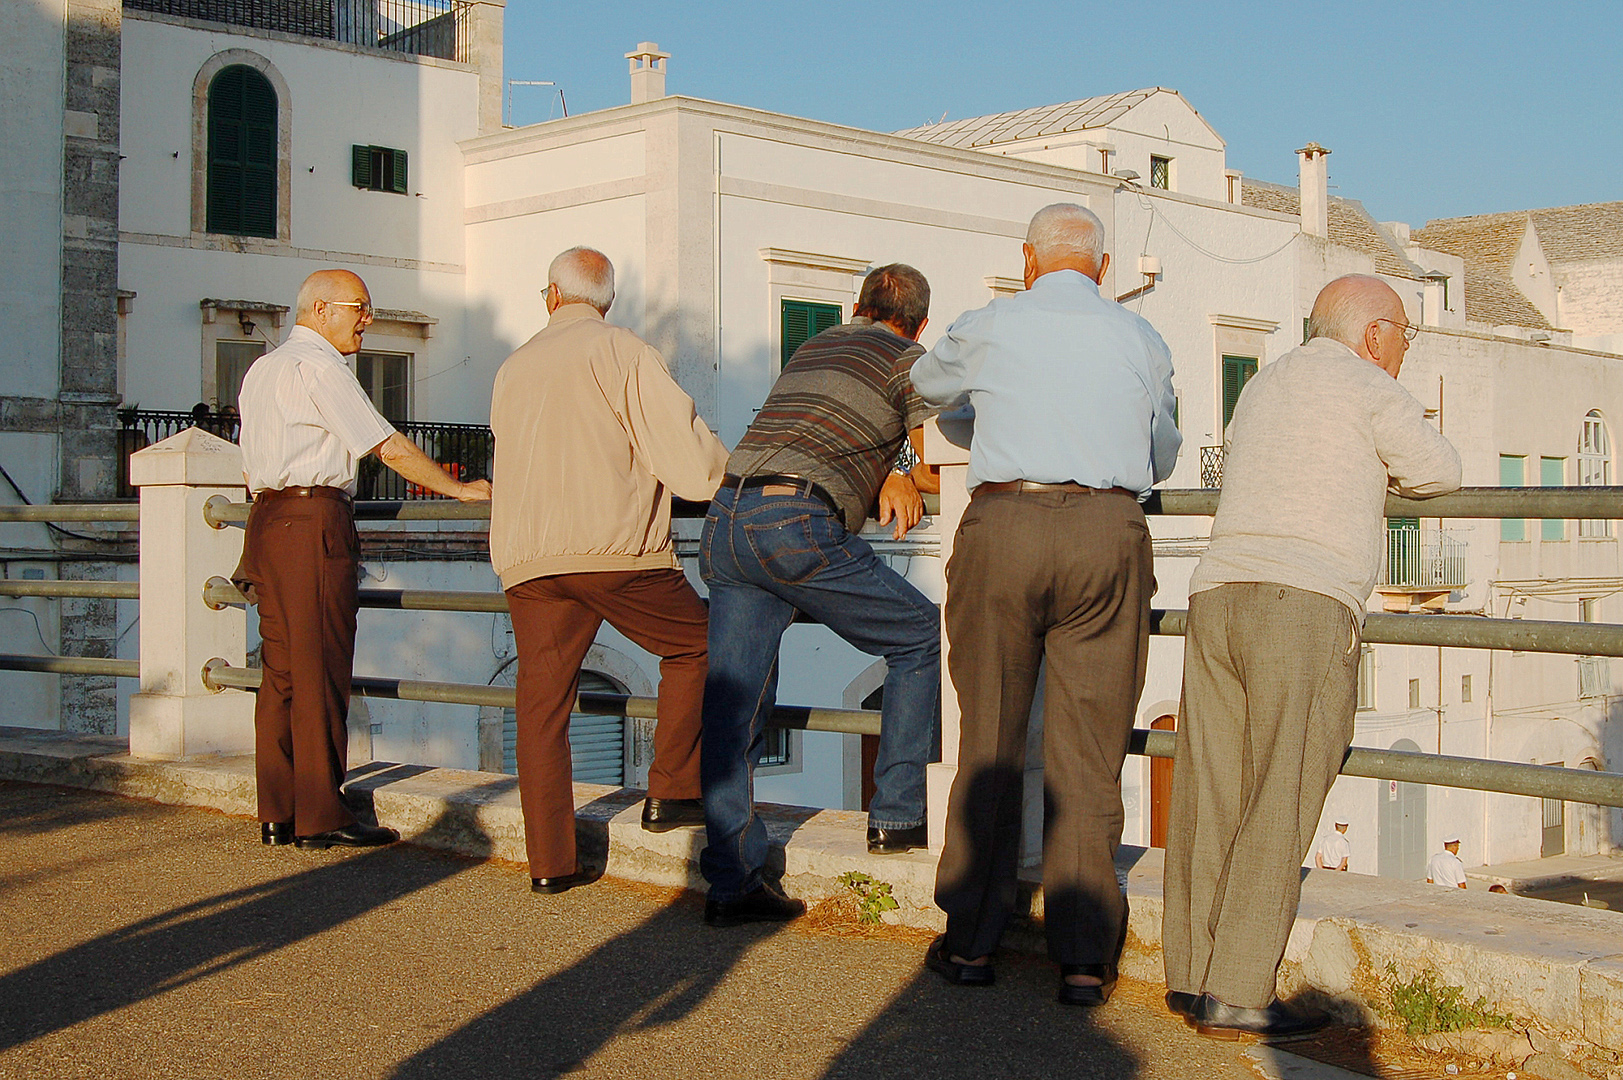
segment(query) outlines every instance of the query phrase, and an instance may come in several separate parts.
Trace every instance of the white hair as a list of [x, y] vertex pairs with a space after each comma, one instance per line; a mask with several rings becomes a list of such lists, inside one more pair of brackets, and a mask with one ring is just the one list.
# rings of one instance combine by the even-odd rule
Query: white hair
[[1103, 258], [1104, 229], [1101, 220], [1087, 208], [1076, 204], [1056, 203], [1040, 209], [1031, 219], [1026, 239], [1041, 264], [1056, 259], [1079, 258], [1098, 266]]
[[613, 266], [609, 259], [599, 251], [586, 246], [577, 246], [560, 253], [549, 266], [547, 282], [557, 288], [562, 302], [578, 302], [585, 303], [606, 314], [615, 297]]
[[1339, 341], [1358, 352], [1368, 325], [1379, 318], [1391, 316], [1395, 301], [1401, 311], [1401, 302], [1391, 288], [1379, 278], [1373, 275], [1349, 274], [1336, 279], [1326, 285], [1315, 300], [1307, 325], [1307, 338], [1323, 337]]

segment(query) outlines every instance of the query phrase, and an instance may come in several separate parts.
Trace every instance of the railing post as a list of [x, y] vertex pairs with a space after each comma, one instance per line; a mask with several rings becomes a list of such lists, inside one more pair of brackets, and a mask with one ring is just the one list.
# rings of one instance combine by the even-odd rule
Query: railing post
[[[940, 468], [940, 511], [936, 518], [940, 541], [939, 565], [943, 576], [951, 557], [956, 531], [968, 504], [967, 470], [971, 421], [942, 417], [925, 423], [924, 462]], [[960, 741], [960, 709], [948, 665], [951, 644], [943, 616], [941, 632], [941, 761], [927, 766], [927, 823], [931, 849], [939, 853], [944, 837], [947, 802], [957, 770]], [[940, 594], [945, 597], [944, 585]]]
[[173, 758], [206, 753], [239, 753], [253, 750], [253, 696], [242, 692], [212, 692], [202, 682], [203, 665], [216, 656], [238, 667], [246, 664], [246, 613], [239, 606], [213, 610], [203, 600], [204, 585], [212, 576], [229, 577], [240, 557], [244, 533], [238, 528], [213, 528], [203, 518], [208, 498], [220, 494], [238, 502], [244, 495], [241, 453], [237, 446], [193, 427], [133, 454], [130, 479], [140, 492], [140, 688], [130, 703], [130, 752], [135, 757]]

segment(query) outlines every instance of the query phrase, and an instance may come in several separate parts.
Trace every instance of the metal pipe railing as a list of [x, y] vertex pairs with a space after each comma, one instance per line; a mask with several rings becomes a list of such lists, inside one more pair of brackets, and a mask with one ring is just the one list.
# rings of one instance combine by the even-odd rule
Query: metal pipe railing
[[0, 670], [28, 671], [64, 675], [112, 676], [122, 678], [139, 678], [139, 661], [101, 658], [0, 654]]
[[29, 597], [139, 600], [139, 582], [68, 580], [36, 580], [0, 578], [0, 596]]
[[0, 522], [139, 522], [139, 505], [135, 503], [108, 503], [104, 504], [60, 504], [0, 506]]

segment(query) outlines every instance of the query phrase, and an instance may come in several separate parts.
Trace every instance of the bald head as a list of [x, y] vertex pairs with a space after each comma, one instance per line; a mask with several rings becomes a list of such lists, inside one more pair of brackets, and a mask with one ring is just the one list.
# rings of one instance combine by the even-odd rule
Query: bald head
[[1075, 204], [1060, 203], [1045, 206], [1031, 218], [1023, 251], [1026, 258], [1026, 282], [1028, 289], [1036, 278], [1056, 270], [1069, 269], [1075, 270], [1096, 281], [1101, 280], [1109, 258], [1104, 252], [1104, 230], [1101, 220], [1086, 208]]
[[614, 269], [609, 259], [598, 250], [578, 245], [561, 253], [550, 264], [548, 274], [548, 307], [549, 313], [557, 307], [569, 303], [585, 303], [605, 315], [614, 300]]
[[1401, 298], [1386, 282], [1372, 275], [1353, 274], [1337, 278], [1324, 287], [1316, 299], [1308, 321], [1308, 338], [1324, 337], [1341, 342], [1363, 358], [1377, 364], [1396, 379], [1407, 344], [1403, 331], [1408, 324]]
[[349, 355], [359, 350], [364, 332], [372, 320], [370, 294], [363, 280], [350, 271], [337, 269], [315, 271], [305, 279], [296, 297], [296, 323], [316, 332], [336, 348], [340, 354]]

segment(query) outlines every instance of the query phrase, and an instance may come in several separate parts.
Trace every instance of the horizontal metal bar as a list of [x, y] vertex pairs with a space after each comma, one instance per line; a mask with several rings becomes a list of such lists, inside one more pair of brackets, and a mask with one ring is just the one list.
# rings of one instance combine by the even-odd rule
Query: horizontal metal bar
[[[471, 684], [403, 680], [356, 676], [352, 681], [353, 692], [360, 696], [443, 703], [515, 708], [514, 688]], [[805, 730], [878, 735], [880, 714], [875, 711], [807, 708], [798, 706], [777, 706], [772, 717], [772, 726]], [[598, 715], [618, 715], [646, 719], [657, 719], [657, 698], [582, 692], [577, 703], [577, 712]], [[205, 681], [211, 686], [257, 690], [261, 679], [260, 669], [215, 666], [207, 671]]]
[[139, 600], [139, 583], [74, 580], [50, 580], [0, 579], [0, 596], [67, 598], [93, 598]]
[[[1342, 775], [1459, 788], [1623, 808], [1623, 774], [1572, 768], [1470, 758], [1410, 751], [1381, 750], [1355, 746], [1348, 749], [1340, 771]], [[1173, 758], [1177, 734], [1167, 730], [1133, 729], [1129, 742], [1129, 753], [1168, 759]]]
[[56, 504], [0, 506], [0, 522], [139, 522], [139, 504], [126, 502], [105, 504]]
[[0, 654], [0, 670], [40, 672], [62, 675], [101, 675], [125, 678], [139, 678], [139, 661], [133, 660], [77, 657]]
[[[1623, 486], [1602, 487], [1473, 487], [1428, 499], [1411, 499], [1389, 494], [1384, 511], [1387, 517], [1486, 518], [1623, 519]], [[489, 520], [490, 504], [435, 500], [411, 501], [372, 501], [355, 503], [357, 520]], [[1221, 489], [1161, 489], [1153, 491], [1144, 505], [1146, 514], [1169, 516], [1212, 516], [1216, 511]], [[214, 525], [245, 522], [249, 504], [218, 501], [205, 508], [205, 518]], [[703, 516], [705, 503], [679, 503], [676, 508], [677, 517]], [[935, 511], [938, 504], [927, 495], [927, 508]], [[0, 508], [0, 512], [11, 510], [40, 510], [48, 508]], [[102, 520], [93, 518], [63, 518], [59, 520]], [[48, 520], [43, 517], [17, 520]], [[116, 520], [135, 520], [133, 516]]]
[[[1486, 618], [1472, 615], [1441, 615], [1369, 614], [1366, 618], [1362, 641], [1371, 644], [1393, 644], [1617, 657], [1623, 656], [1623, 625], [1609, 624]], [[1187, 611], [1170, 609], [1152, 612], [1152, 634], [1180, 636], [1186, 633]]]

